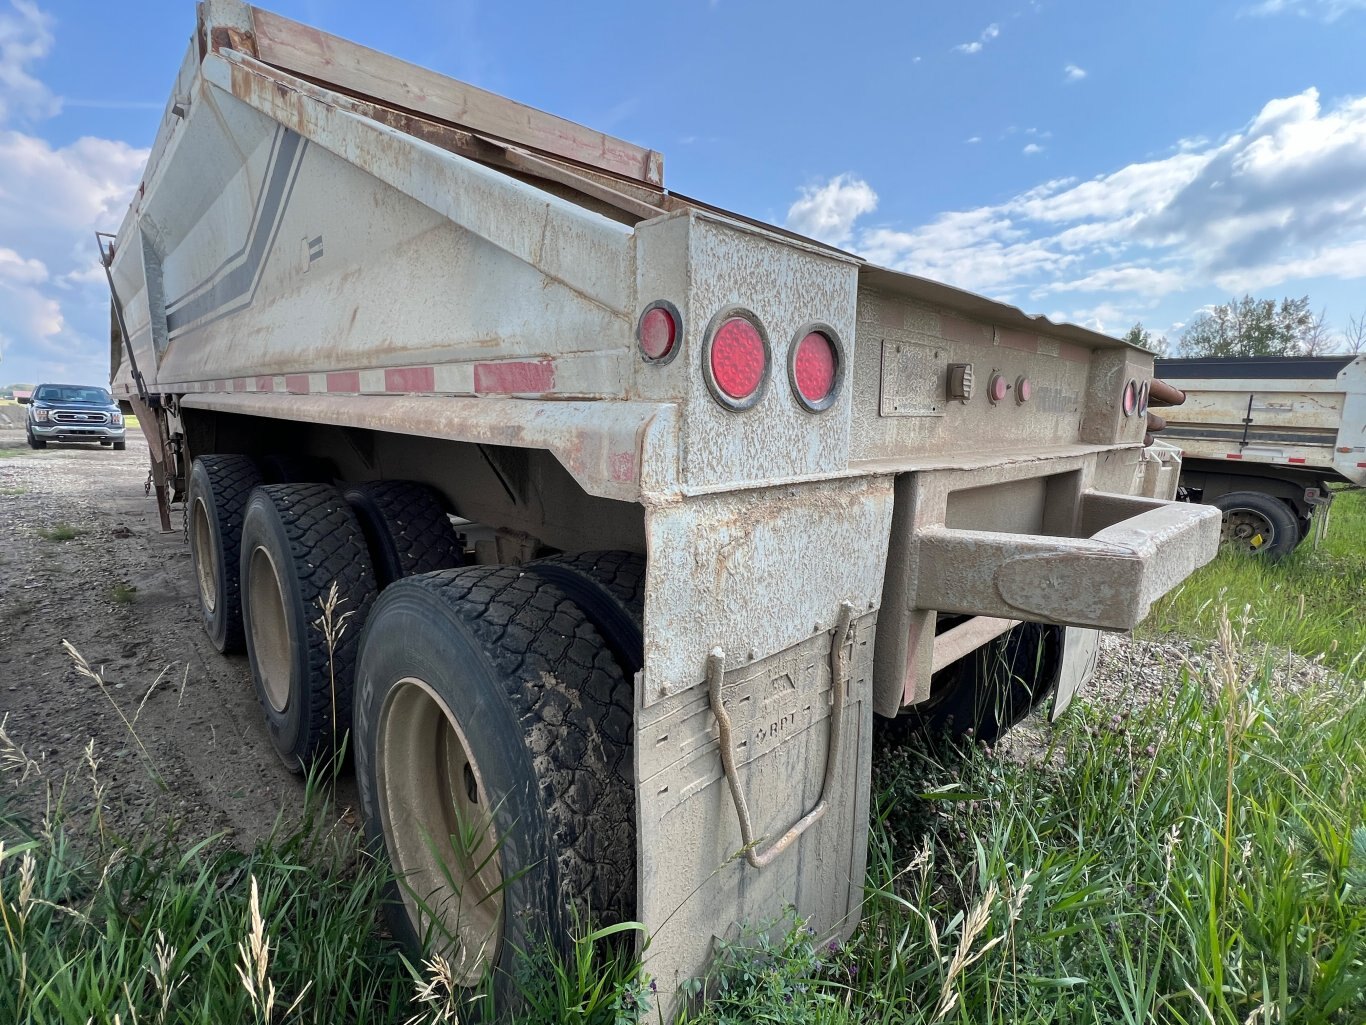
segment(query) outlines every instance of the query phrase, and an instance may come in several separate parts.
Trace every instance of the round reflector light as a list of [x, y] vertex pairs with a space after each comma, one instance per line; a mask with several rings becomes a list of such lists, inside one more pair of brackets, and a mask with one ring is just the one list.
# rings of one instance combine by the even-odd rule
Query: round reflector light
[[1122, 408], [1125, 416], [1132, 416], [1138, 408], [1138, 390], [1136, 382], [1131, 378], [1125, 386], [1122, 398]]
[[744, 316], [730, 316], [723, 320], [714, 332], [708, 352], [709, 377], [716, 397], [725, 404], [737, 409], [749, 408], [760, 398], [768, 367], [768, 344], [756, 325]]
[[989, 382], [988, 389], [988, 397], [993, 404], [999, 403], [1003, 401], [1008, 391], [1008, 385], [1004, 377], [998, 373], [992, 375]]
[[1149, 405], [1149, 382], [1145, 381], [1140, 388], [1138, 402], [1138, 412], [1143, 415], [1148, 411]]
[[659, 302], [650, 305], [642, 315], [638, 325], [638, 340], [642, 353], [648, 361], [656, 363], [668, 361], [673, 355], [679, 332], [679, 323], [677, 314], [670, 304]]
[[1032, 384], [1028, 378], [1024, 376], [1017, 377], [1015, 388], [1015, 395], [1017, 403], [1023, 404], [1029, 401], [1032, 396]]
[[804, 408], [816, 412], [829, 408], [837, 396], [841, 378], [841, 351], [832, 332], [824, 328], [816, 330], [803, 329], [793, 347], [789, 364], [789, 374], [795, 397]]

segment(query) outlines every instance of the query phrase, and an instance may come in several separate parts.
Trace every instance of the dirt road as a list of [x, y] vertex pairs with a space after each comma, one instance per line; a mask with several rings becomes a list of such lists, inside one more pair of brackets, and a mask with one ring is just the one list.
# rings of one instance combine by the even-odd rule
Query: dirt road
[[[0, 430], [0, 716], [8, 715], [7, 734], [41, 768], [42, 778], [16, 787], [22, 770], [0, 750], [0, 775], [6, 778], [4, 797], [32, 819], [41, 819], [48, 791], [58, 792], [68, 776], [67, 803], [78, 822], [94, 802], [83, 751], [93, 738], [107, 821], [121, 829], [174, 814], [187, 838], [199, 839], [221, 831], [243, 846], [268, 833], [281, 811], [291, 815], [300, 807], [304, 786], [273, 753], [254, 694], [245, 656], [224, 657], [210, 646], [201, 629], [178, 506], [173, 534], [161, 534], [154, 500], [145, 493], [149, 454], [142, 436], [130, 430], [127, 452], [92, 446], [54, 446], [35, 452], [26, 447], [22, 430]], [[106, 679], [104, 689], [81, 675], [61, 643], [68, 640]]]

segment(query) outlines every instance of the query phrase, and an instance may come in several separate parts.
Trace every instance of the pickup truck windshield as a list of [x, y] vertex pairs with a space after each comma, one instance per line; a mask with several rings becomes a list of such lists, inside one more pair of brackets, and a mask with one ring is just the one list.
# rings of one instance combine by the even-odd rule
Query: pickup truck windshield
[[102, 388], [94, 387], [66, 386], [44, 386], [39, 388], [33, 397], [34, 401], [49, 402], [71, 402], [112, 404], [111, 394]]

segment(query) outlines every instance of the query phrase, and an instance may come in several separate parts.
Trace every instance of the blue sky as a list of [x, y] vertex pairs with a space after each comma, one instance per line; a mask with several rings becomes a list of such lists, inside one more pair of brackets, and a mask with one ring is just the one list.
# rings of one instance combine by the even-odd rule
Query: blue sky
[[[1366, 0], [1208, 0], [847, 3], [672, 0], [627, 4], [428, 2], [391, 0], [382, 5], [346, 0], [276, 0], [266, 6], [286, 15], [664, 152], [667, 185], [675, 191], [816, 235], [882, 263], [966, 287], [1034, 311], [1120, 334], [1136, 320], [1173, 337], [1203, 307], [1247, 291], [1267, 297], [1308, 294], [1334, 329], [1366, 310], [1366, 71]], [[195, 18], [189, 1], [106, 4], [58, 0], [0, 0], [0, 382], [105, 376], [109, 308], [90, 233], [119, 227]]]

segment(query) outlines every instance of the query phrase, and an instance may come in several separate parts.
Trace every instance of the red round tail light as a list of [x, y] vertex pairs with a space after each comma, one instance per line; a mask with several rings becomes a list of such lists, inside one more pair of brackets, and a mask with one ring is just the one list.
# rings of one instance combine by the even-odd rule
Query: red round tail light
[[1138, 407], [1138, 388], [1135, 380], [1131, 379], [1125, 385], [1122, 397], [1122, 408], [1123, 412], [1126, 417], [1131, 416], [1135, 413]]
[[793, 345], [789, 365], [789, 374], [795, 397], [804, 408], [816, 412], [829, 408], [837, 397], [842, 376], [842, 354], [833, 332], [825, 327], [804, 330]]
[[638, 340], [642, 353], [647, 361], [653, 363], [666, 363], [673, 357], [679, 334], [679, 315], [673, 305], [661, 300], [648, 306], [639, 321], [637, 330]]
[[707, 380], [713, 394], [722, 404], [737, 410], [746, 409], [756, 404], [762, 395], [767, 378], [769, 351], [768, 341], [756, 323], [744, 316], [724, 315], [713, 331], [704, 364]]
[[1149, 407], [1149, 382], [1145, 381], [1140, 388], [1138, 402], [1138, 414], [1146, 414]]

